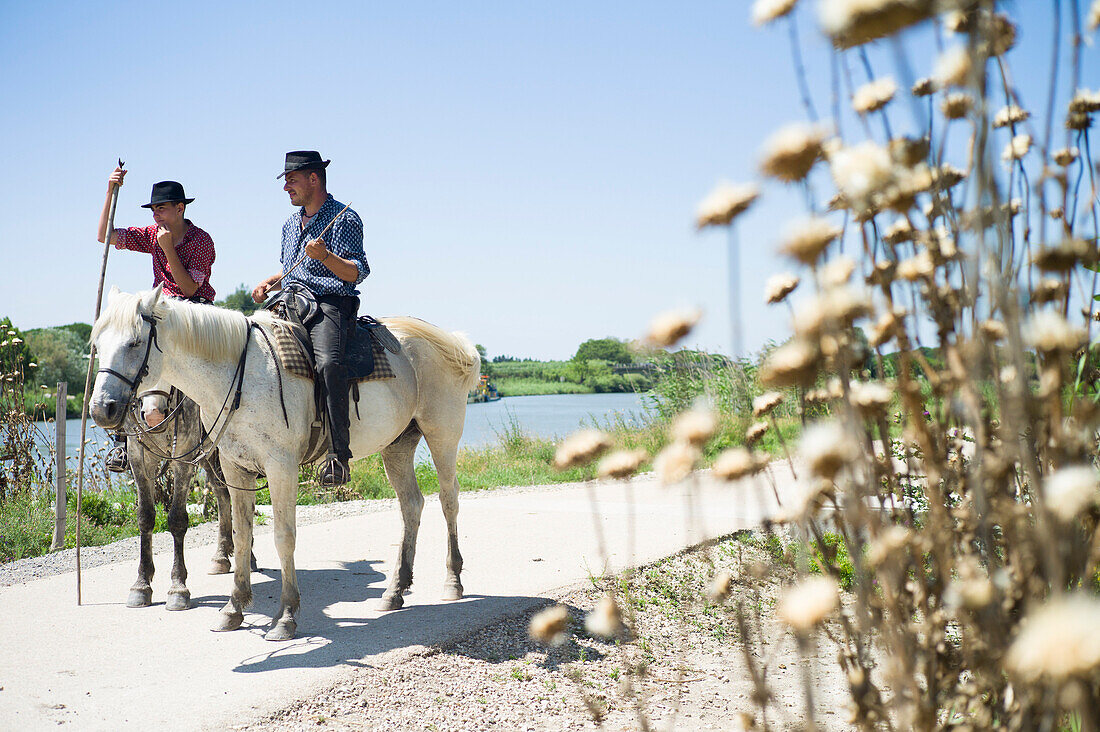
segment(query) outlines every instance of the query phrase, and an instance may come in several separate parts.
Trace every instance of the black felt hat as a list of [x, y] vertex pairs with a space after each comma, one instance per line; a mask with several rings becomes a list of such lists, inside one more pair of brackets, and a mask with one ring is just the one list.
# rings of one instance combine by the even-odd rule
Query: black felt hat
[[329, 160], [322, 160], [320, 154], [316, 151], [293, 151], [286, 153], [284, 171], [276, 178], [282, 178], [288, 173], [300, 170], [315, 169], [323, 169], [327, 167], [331, 161]]
[[168, 203], [181, 202], [187, 204], [191, 203], [196, 199], [192, 198], [187, 198], [183, 186], [179, 182], [173, 181], [163, 181], [154, 184], [151, 193], [151, 199], [149, 203], [141, 206], [145, 208], [151, 208], [155, 205], [163, 203]]

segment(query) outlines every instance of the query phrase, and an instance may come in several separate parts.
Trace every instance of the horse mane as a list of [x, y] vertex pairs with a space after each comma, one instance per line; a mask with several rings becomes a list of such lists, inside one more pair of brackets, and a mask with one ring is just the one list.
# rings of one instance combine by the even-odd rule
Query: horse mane
[[480, 373], [480, 357], [475, 347], [466, 335], [460, 332], [449, 333], [438, 327], [420, 319], [406, 316], [381, 317], [379, 321], [396, 334], [419, 338], [426, 341], [458, 375], [464, 377], [467, 391], [472, 390], [477, 383]]
[[[155, 305], [153, 314], [163, 335], [175, 341], [184, 350], [200, 357], [215, 360], [229, 359], [239, 355], [246, 341], [249, 319], [238, 311], [218, 307], [161, 297]], [[90, 341], [95, 342], [101, 332], [109, 327], [126, 334], [137, 333], [141, 322], [139, 309], [144, 293], [127, 293], [117, 292], [109, 299], [107, 307], [93, 327]], [[272, 316], [266, 312], [253, 314], [253, 319], [269, 327]]]

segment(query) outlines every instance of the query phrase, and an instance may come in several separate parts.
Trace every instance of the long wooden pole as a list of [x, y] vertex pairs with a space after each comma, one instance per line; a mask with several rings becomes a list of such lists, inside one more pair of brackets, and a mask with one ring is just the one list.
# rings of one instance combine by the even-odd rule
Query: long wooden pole
[[[89, 393], [91, 389], [96, 353], [95, 344], [91, 344], [90, 353], [82, 404], [80, 444], [79, 450], [76, 537], [76, 570], [78, 607], [82, 603], [81, 586], [81, 538], [82, 496], [86, 442], [86, 433]], [[95, 321], [100, 314], [107, 262], [114, 225], [114, 219], [118, 201], [119, 187], [113, 183], [112, 200], [105, 237], [95, 310]], [[118, 167], [123, 169], [124, 163], [119, 158]]]

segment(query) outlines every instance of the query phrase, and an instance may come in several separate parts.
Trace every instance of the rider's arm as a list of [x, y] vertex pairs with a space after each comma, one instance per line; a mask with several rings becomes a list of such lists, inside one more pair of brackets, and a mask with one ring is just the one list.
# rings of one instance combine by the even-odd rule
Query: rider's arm
[[282, 277], [283, 273], [279, 272], [263, 280], [252, 292], [252, 297], [254, 302], [261, 303], [265, 300], [270, 290], [276, 290], [281, 289], [281, 283], [277, 286], [273, 287], [274, 283]]
[[325, 263], [333, 273], [343, 281], [358, 284], [371, 272], [365, 256], [363, 242], [363, 225], [359, 215], [350, 210], [345, 215], [340, 217], [334, 225], [330, 239], [329, 249], [333, 252], [333, 256]]
[[[107, 227], [112, 197], [112, 193], [116, 185], [121, 187], [126, 171], [117, 166], [109, 178], [107, 193], [104, 205], [99, 222], [98, 235], [97, 237], [99, 242], [103, 243], [107, 234]], [[111, 242], [113, 245], [115, 237], [114, 232], [111, 232]]]

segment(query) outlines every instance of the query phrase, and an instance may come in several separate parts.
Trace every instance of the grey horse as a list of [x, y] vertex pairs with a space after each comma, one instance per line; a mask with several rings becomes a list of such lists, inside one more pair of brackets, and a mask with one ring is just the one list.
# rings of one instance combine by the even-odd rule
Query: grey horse
[[[167, 610], [186, 610], [190, 605], [190, 592], [186, 586], [187, 572], [184, 557], [184, 540], [188, 527], [187, 500], [196, 465], [188, 460], [168, 460], [168, 456], [196, 456], [203, 431], [198, 404], [179, 392], [173, 392], [170, 400], [165, 392], [155, 389], [143, 393], [128, 414], [124, 424], [127, 440], [127, 456], [137, 487], [137, 511], [140, 534], [140, 554], [137, 580], [132, 586], [126, 603], [128, 607], [148, 607], [152, 600], [151, 580], [155, 572], [152, 553], [152, 537], [157, 499], [161, 500], [166, 508], [169, 528], [174, 540], [174, 558], [166, 606]], [[209, 569], [209, 574], [225, 574], [231, 571], [230, 557], [233, 553], [231, 499], [215, 453], [196, 462], [204, 469], [218, 504], [218, 539]], [[167, 413], [167, 419], [154, 428], [146, 427], [144, 415], [154, 409]], [[167, 475], [167, 490], [162, 493], [156, 489], [161, 475]]]

